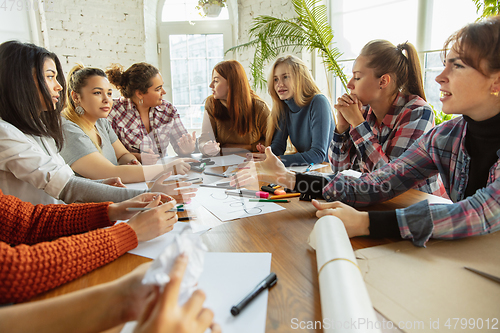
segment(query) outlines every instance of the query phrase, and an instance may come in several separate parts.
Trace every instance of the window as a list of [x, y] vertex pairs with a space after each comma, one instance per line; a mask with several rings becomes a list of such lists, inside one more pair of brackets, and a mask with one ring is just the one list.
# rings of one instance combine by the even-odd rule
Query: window
[[162, 21], [159, 28], [160, 69], [165, 83], [166, 99], [172, 102], [179, 112], [182, 122], [189, 132], [201, 130], [205, 99], [212, 93], [209, 87], [213, 66], [224, 59], [224, 51], [231, 46], [231, 26], [229, 22], [227, 7], [224, 7], [217, 18], [202, 17], [196, 7], [198, 0], [166, 0], [162, 9]]
[[211, 73], [214, 65], [223, 60], [223, 35], [219, 34], [199, 35], [170, 35], [170, 61], [172, 85], [172, 101], [180, 113], [184, 126], [191, 129], [197, 129], [201, 128], [203, 114], [204, 102], [206, 98], [210, 93], [209, 85], [211, 81]]

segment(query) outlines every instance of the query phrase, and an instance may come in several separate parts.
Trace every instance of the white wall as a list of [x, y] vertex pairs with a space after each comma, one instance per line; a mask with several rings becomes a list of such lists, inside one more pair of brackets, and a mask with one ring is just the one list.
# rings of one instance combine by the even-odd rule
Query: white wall
[[[38, 31], [46, 30], [48, 37], [48, 48], [58, 55], [66, 73], [77, 62], [81, 62], [85, 65], [105, 68], [112, 63], [121, 63], [125, 68], [136, 62], [145, 61], [158, 66], [157, 41], [157, 22], [159, 18], [157, 14], [158, 0], [53, 0], [54, 4], [43, 13], [37, 13], [39, 22], [45, 22], [46, 28], [39, 24]], [[248, 41], [248, 33], [253, 18], [259, 15], [268, 15], [287, 18], [293, 17], [293, 7], [288, 0], [228, 0], [234, 35], [232, 44], [237, 45]], [[4, 14], [0, 9], [0, 37], [5, 40], [18, 38], [23, 41], [32, 41], [30, 33], [29, 18], [25, 11]], [[241, 62], [249, 74], [249, 66], [253, 56], [253, 49], [233, 55], [228, 53], [228, 58], [234, 58]], [[44, 46], [42, 39], [38, 44]], [[268, 95], [265, 91], [260, 95]]]
[[22, 42], [33, 42], [31, 32], [28, 12], [26, 9], [18, 11], [15, 6], [11, 11], [9, 6], [8, 6], [7, 10], [0, 9], [0, 43], [10, 40], [18, 40]]
[[[290, 18], [294, 17], [294, 12], [292, 4], [289, 0], [238, 0], [239, 11], [238, 9], [239, 20], [237, 45], [242, 44], [249, 41], [249, 31], [251, 27], [252, 19], [260, 15], [268, 15], [281, 18]], [[249, 49], [244, 52], [236, 54], [235, 59], [239, 61], [247, 71], [247, 74], [251, 83], [254, 83], [250, 75], [250, 64], [253, 58], [254, 50]], [[257, 94], [269, 103], [272, 101], [266, 90], [264, 91], [256, 91]], [[272, 63], [267, 65], [264, 73], [266, 77], [268, 76]]]
[[66, 72], [77, 62], [82, 62], [84, 65], [105, 68], [113, 62], [122, 64], [125, 68], [136, 62], [145, 60], [145, 49], [144, 4], [142, 0], [109, 0], [105, 1], [95, 0], [66, 0], [53, 7], [54, 11], [46, 11], [45, 13], [50, 49], [58, 55]]

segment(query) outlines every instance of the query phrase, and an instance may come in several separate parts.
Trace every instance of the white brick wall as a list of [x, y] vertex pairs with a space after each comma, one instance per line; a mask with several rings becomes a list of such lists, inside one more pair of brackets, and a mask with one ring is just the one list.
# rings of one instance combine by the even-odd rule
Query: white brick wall
[[[156, 32], [158, 0], [65, 0], [53, 7], [53, 11], [45, 13], [51, 51], [55, 52], [60, 57], [65, 73], [77, 62], [81, 62], [85, 65], [103, 68], [114, 62], [119, 63], [126, 67], [136, 62], [146, 61], [158, 66], [158, 57], [156, 51], [157, 36]], [[238, 25], [236, 31], [238, 36], [233, 36], [233, 40], [237, 45], [248, 41], [248, 33], [253, 18], [259, 15], [271, 15], [279, 17], [292, 17], [294, 13], [293, 7], [288, 0], [230, 0], [234, 15], [237, 6], [237, 20], [233, 23]], [[253, 56], [253, 49], [233, 55], [247, 70], [249, 76], [249, 66]], [[268, 94], [264, 92], [257, 92], [264, 97]]]
[[[260, 15], [269, 15], [281, 18], [293, 18], [295, 13], [291, 2], [287, 0], [238, 0], [239, 8], [239, 34], [237, 43], [241, 44], [249, 41], [249, 30], [250, 30], [253, 18], [254, 18]], [[253, 81], [250, 75], [250, 64], [253, 58], [254, 50], [248, 49], [246, 52], [237, 54], [235, 58], [240, 62], [247, 71], [247, 75], [252, 83]], [[271, 99], [266, 90], [264, 91], [256, 91], [257, 94], [269, 103], [271, 103]], [[266, 77], [268, 76], [272, 62], [266, 68], [264, 72]]]
[[55, 52], [60, 57], [65, 73], [77, 62], [81, 62], [87, 66], [105, 68], [112, 62], [120, 63], [126, 67], [136, 62], [145, 60], [145, 43], [144, 10], [143, 0], [67, 0], [59, 2], [58, 6], [53, 6], [54, 11], [45, 12], [51, 51]]

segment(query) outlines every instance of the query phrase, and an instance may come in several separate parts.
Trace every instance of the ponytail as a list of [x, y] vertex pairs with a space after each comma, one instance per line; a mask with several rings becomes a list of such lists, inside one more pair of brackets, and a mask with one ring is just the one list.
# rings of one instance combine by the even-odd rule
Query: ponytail
[[380, 77], [385, 74], [392, 74], [396, 84], [395, 93], [400, 92], [406, 95], [411, 94], [417, 95], [426, 100], [423, 86], [423, 82], [421, 68], [417, 52], [414, 46], [410, 43], [406, 42], [398, 45], [397, 47], [388, 41], [384, 40], [375, 40], [366, 44], [362, 49], [360, 54], [369, 58], [368, 67], [374, 69], [374, 73], [376, 77]]

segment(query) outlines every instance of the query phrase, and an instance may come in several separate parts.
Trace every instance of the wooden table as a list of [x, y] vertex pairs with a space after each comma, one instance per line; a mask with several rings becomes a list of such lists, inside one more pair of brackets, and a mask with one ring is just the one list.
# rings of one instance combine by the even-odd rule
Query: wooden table
[[[292, 198], [292, 202], [283, 204], [286, 210], [224, 223], [206, 232], [202, 237], [209, 250], [213, 252], [272, 252], [271, 270], [277, 274], [279, 282], [269, 291], [266, 332], [290, 332], [293, 317], [300, 321], [322, 321], [315, 253], [306, 242], [316, 220], [316, 210], [310, 202], [299, 201], [298, 198]], [[142, 263], [150, 261], [150, 259], [130, 254], [126, 254], [113, 262], [62, 286], [39, 296], [36, 300], [49, 298], [113, 280], [129, 272]], [[443, 199], [414, 190], [411, 190], [388, 202], [369, 207], [370, 210], [391, 210], [408, 206], [426, 199], [432, 202], [443, 202]], [[351, 240], [354, 249], [357, 249], [394, 242], [389, 239], [372, 239], [360, 237]], [[119, 332], [122, 326], [106, 331], [109, 332]], [[308, 330], [312, 332], [321, 332], [321, 330]]]

